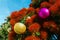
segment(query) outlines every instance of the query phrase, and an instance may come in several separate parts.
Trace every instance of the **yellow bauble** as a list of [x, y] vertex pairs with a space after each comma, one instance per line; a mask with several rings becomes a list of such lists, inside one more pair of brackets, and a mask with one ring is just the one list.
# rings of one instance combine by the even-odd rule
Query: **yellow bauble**
[[23, 34], [26, 30], [26, 26], [22, 23], [16, 23], [14, 26], [14, 31], [18, 34]]

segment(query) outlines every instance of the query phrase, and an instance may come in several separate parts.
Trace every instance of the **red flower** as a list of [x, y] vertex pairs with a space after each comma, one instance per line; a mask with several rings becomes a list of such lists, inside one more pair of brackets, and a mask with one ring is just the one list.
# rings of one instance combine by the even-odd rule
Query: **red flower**
[[16, 19], [16, 21], [19, 21], [20, 20], [26, 15], [27, 9], [24, 8], [22, 9], [21, 10], [17, 12], [18, 11], [12, 12], [11, 17], [11, 19]]
[[28, 9], [24, 8], [19, 11], [19, 12], [28, 11], [26, 10]]
[[32, 7], [33, 7], [33, 6], [32, 2], [29, 6]]
[[56, 0], [56, 4], [60, 7], [60, 0]]
[[14, 40], [15, 33], [16, 32], [12, 31], [10, 32], [9, 32], [8, 36], [8, 40]]
[[32, 17], [27, 17], [26, 22], [26, 24], [31, 25], [36, 17], [35, 13], [34, 15], [30, 16]]
[[16, 22], [16, 20], [12, 19], [11, 18], [10, 23], [13, 27], [14, 26]]
[[34, 22], [34, 18], [35, 19], [37, 15], [35, 14], [31, 16], [31, 18]]
[[53, 5], [48, 9], [53, 13], [57, 13], [59, 9], [57, 4], [53, 4], [55, 5]]
[[26, 19], [26, 23], [27, 25], [31, 25], [33, 22], [32, 18], [31, 17]]
[[36, 10], [32, 7], [30, 7], [29, 9], [28, 7], [28, 12], [30, 12]]
[[12, 19], [17, 18], [18, 15], [16, 14], [19, 12], [15, 11], [13, 13], [12, 11], [10, 18]]
[[53, 21], [47, 21], [49, 22], [44, 22], [43, 25], [44, 28], [47, 28], [53, 31], [54, 30], [52, 29], [57, 30], [57, 26], [55, 22]]
[[48, 22], [44, 22], [43, 25], [44, 28], [49, 28], [49, 22], [47, 21]]
[[40, 27], [41, 27], [40, 24], [36, 23], [33, 24], [28, 27], [28, 28], [30, 32], [35, 32], [39, 31]]
[[11, 26], [11, 30], [14, 31], [14, 26]]
[[50, 26], [53, 26], [51, 27], [56, 28], [57, 25], [56, 24], [54, 21], [49, 21]]
[[40, 8], [37, 8], [35, 10], [37, 14], [39, 12]]
[[56, 23], [53, 21], [49, 21], [50, 27], [51, 27], [50, 31], [53, 32], [57, 32], [58, 31], [57, 27], [58, 28]]
[[48, 35], [49, 34], [45, 31], [41, 31], [41, 35], [40, 35], [42, 39], [47, 39]]
[[26, 40], [39, 40], [41, 39], [35, 36], [29, 36], [24, 39]]
[[21, 20], [24, 16], [26, 16], [27, 9], [25, 8], [24, 8], [19, 11], [18, 12], [18, 17], [16, 19], [17, 21]]
[[53, 4], [57, 1], [55, 0], [49, 0], [50, 3]]
[[43, 2], [42, 4], [41, 2], [41, 7], [48, 7], [48, 9], [51, 5], [51, 4], [47, 2]]

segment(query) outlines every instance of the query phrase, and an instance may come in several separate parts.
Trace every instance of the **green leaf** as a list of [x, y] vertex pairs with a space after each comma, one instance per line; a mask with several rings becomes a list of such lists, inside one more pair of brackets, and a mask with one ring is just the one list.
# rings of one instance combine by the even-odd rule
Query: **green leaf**
[[36, 32], [36, 35], [39, 36], [40, 36], [40, 32]]

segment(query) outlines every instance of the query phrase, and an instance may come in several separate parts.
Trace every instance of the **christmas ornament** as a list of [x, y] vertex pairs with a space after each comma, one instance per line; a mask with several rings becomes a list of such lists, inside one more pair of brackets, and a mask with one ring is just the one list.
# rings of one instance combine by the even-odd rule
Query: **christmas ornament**
[[[0, 27], [2, 27], [0, 28], [0, 40], [59, 40], [60, 31], [59, 30], [60, 30], [60, 21], [59, 21], [60, 20], [60, 0], [32, 0], [32, 1], [30, 5], [29, 8], [23, 8], [20, 10], [12, 12], [11, 15], [7, 19], [5, 19], [6, 22], [4, 22]], [[38, 15], [41, 19], [44, 19], [44, 20], [39, 20]], [[10, 22], [9, 25], [8, 22]], [[41, 22], [41, 21], [43, 21]], [[24, 24], [26, 24], [24, 25]], [[48, 9], [47, 9], [48, 8]], [[50, 13], [51, 13], [51, 14]], [[18, 22], [18, 23], [17, 23]], [[26, 25], [26, 26], [25, 26]], [[26, 27], [27, 27], [27, 28]], [[2, 29], [1, 29], [2, 28]], [[23, 34], [24, 33], [24, 34]]]
[[45, 8], [41, 8], [38, 14], [42, 19], [43, 17], [43, 19], [48, 17], [50, 14], [49, 9]]
[[22, 23], [16, 23], [14, 26], [14, 30], [17, 34], [21, 34], [25, 32], [26, 30], [26, 26]]

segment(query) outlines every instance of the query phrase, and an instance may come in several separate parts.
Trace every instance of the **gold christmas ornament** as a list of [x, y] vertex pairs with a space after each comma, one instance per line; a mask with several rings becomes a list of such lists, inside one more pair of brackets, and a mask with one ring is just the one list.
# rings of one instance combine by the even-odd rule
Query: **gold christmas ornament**
[[22, 23], [16, 23], [14, 26], [14, 31], [18, 34], [23, 34], [26, 30], [26, 26]]

